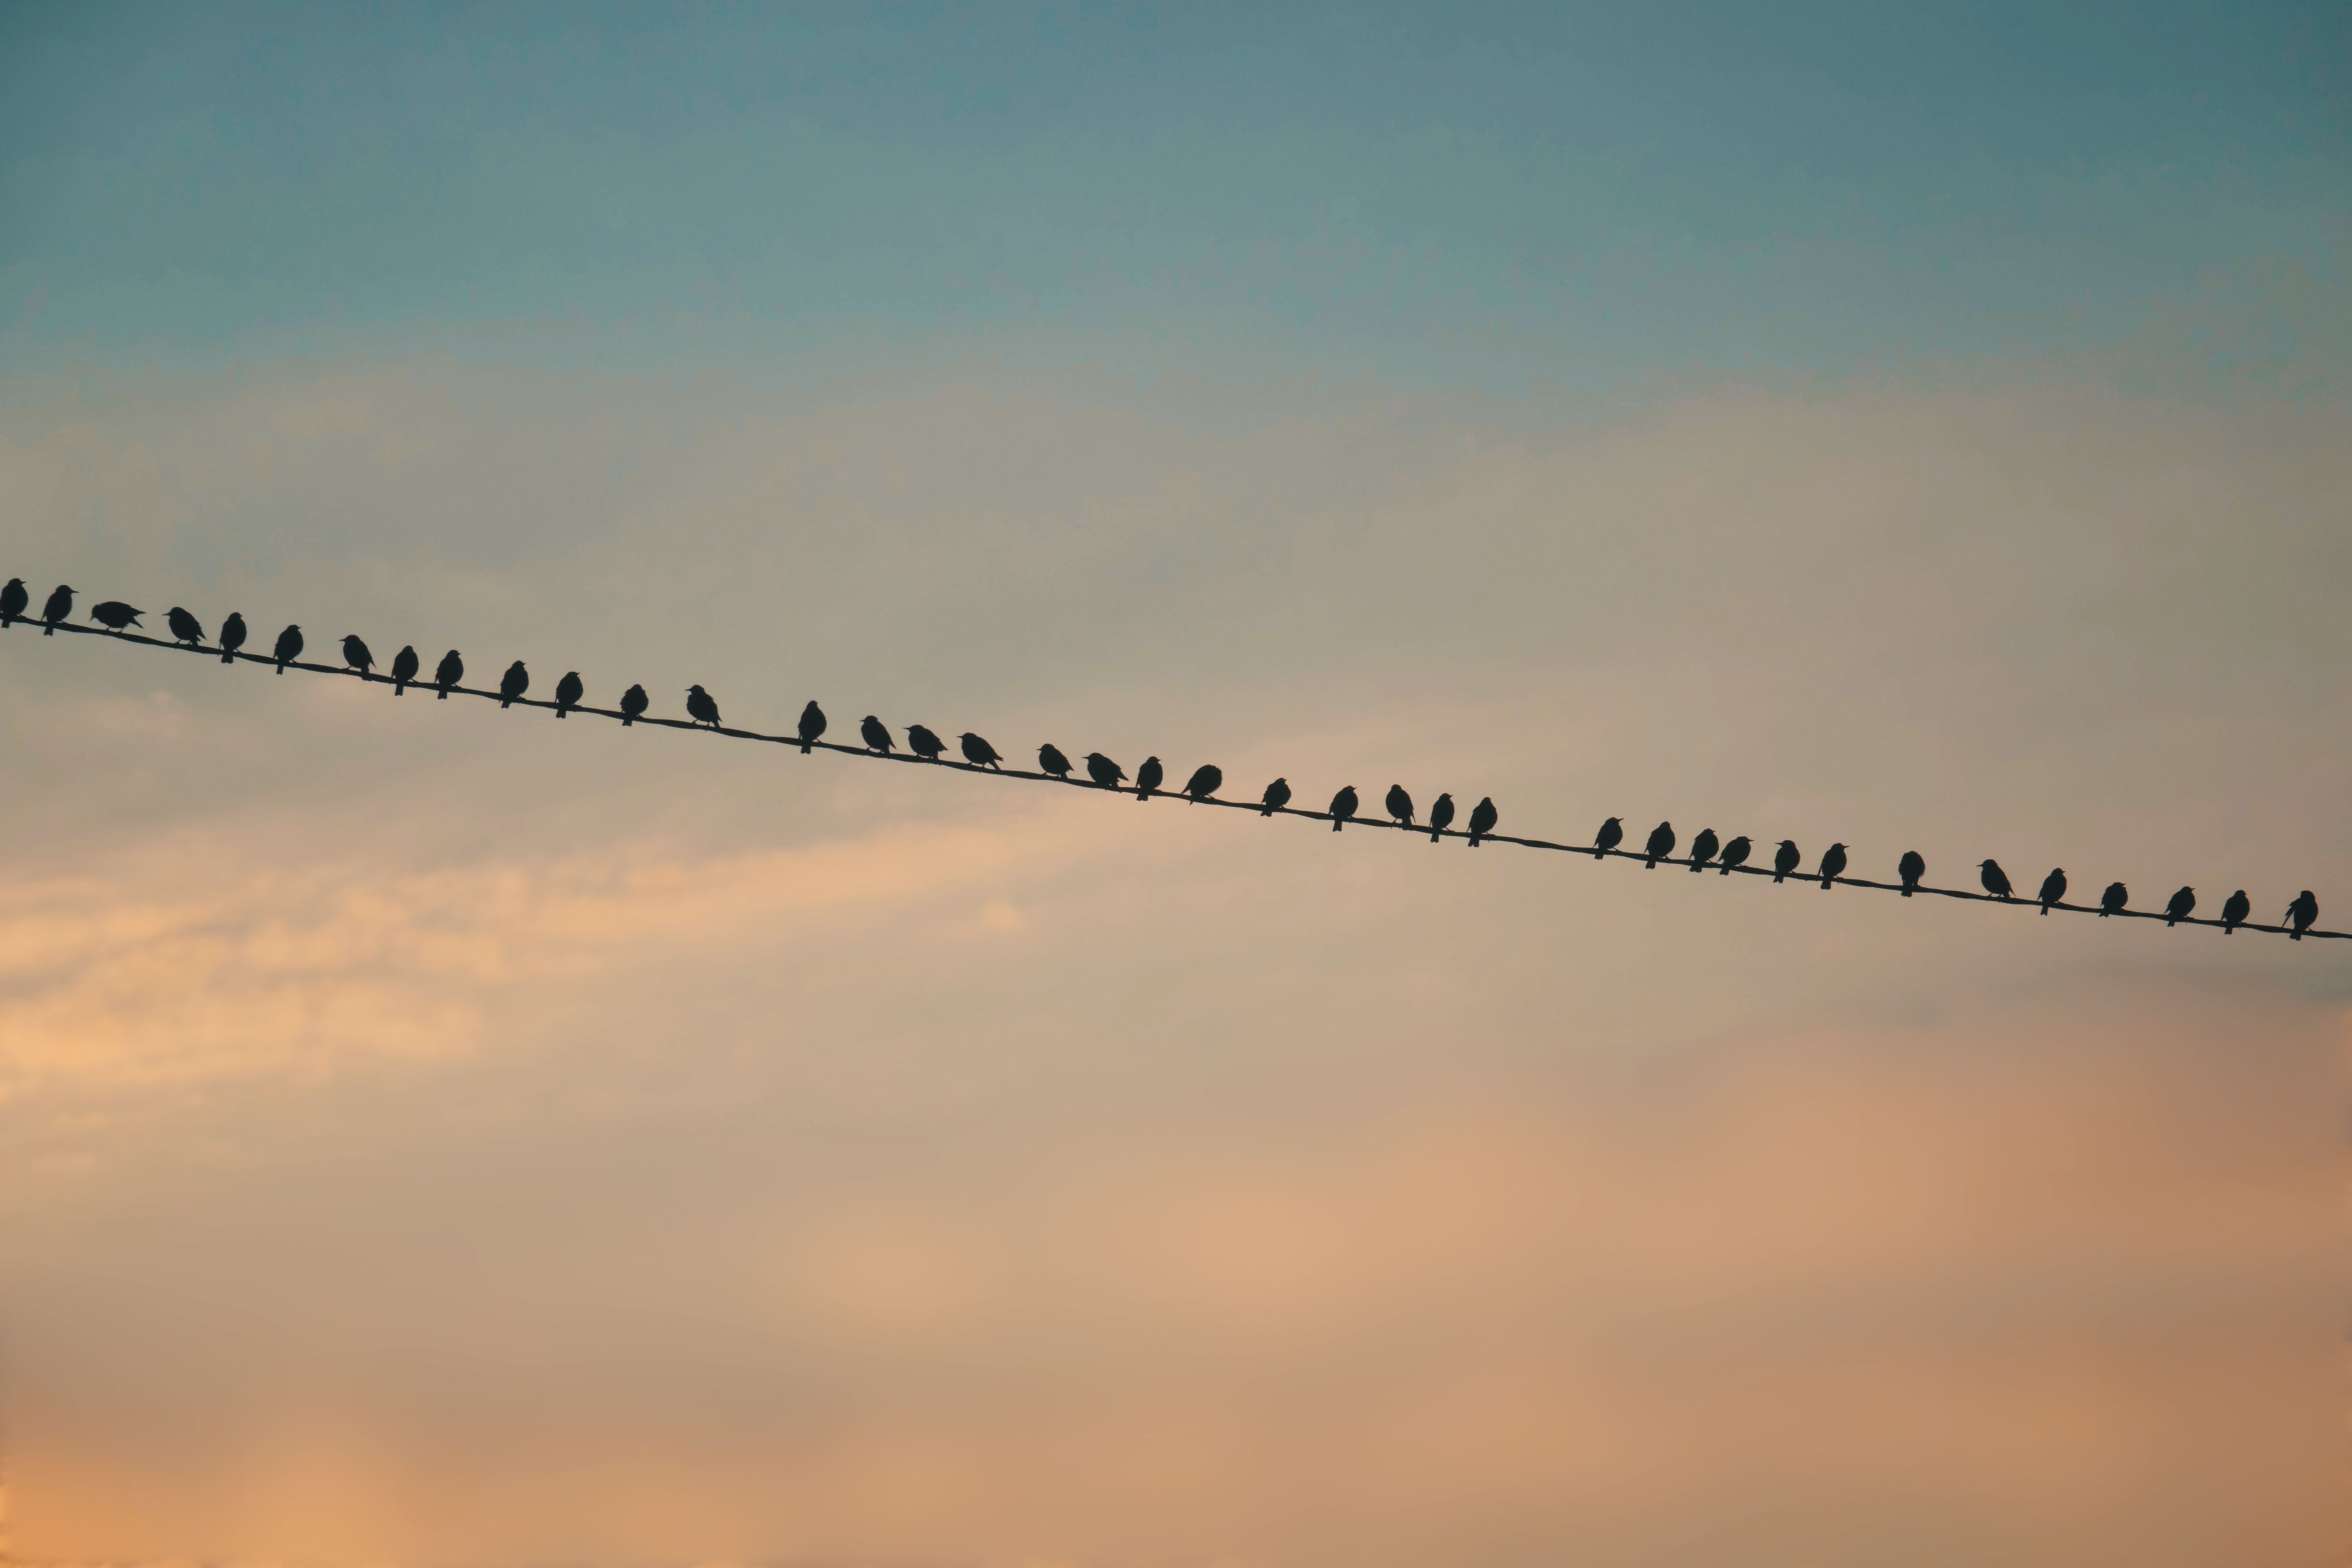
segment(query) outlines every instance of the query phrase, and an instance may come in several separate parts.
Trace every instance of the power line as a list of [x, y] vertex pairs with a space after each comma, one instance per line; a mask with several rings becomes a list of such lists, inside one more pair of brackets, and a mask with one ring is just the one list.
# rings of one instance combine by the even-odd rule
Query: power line
[[[824, 751], [864, 759], [950, 769], [970, 774], [1102, 792], [1107, 786], [1043, 773], [919, 757], [907, 752], [876, 751], [868, 747], [669, 718], [508, 695], [500, 691], [411, 679], [406, 683], [418, 691], [443, 692], [516, 706], [594, 716], [622, 722], [711, 733], [730, 739]], [[2150, 910], [2105, 910], [2098, 906], [1997, 896], [1990, 893], [1927, 886], [1922, 882], [1910, 889], [1917, 894], [2018, 908], [2220, 928], [2230, 922]], [[25, 618], [20, 612], [17, 624], [143, 647], [279, 668], [273, 655], [225, 650], [194, 643], [168, 641], [131, 632]], [[1645, 851], [1568, 844], [1482, 830], [1476, 840], [1601, 858], [1653, 859]], [[1331, 822], [1332, 813], [1155, 789], [1154, 795], [1228, 809]], [[1352, 826], [1470, 840], [1470, 832], [1350, 815], [1345, 821]], [[393, 676], [289, 658], [282, 668], [393, 685]], [[1903, 884], [1839, 874], [1827, 879], [1834, 885], [1901, 893]], [[1725, 867], [1712, 860], [1698, 864], [1709, 871], [1781, 879], [1772, 868], [1747, 865]], [[2236, 921], [2233, 929], [2294, 936], [2289, 925]], [[2308, 928], [2300, 934], [2315, 939], [2352, 940], [2352, 933]], [[1822, 875], [1793, 870], [1785, 873], [1790, 880], [1820, 884]], [[1690, 858], [1655, 857], [1657, 864], [1692, 867]], [[1141, 794], [1135, 786], [1110, 787], [1109, 793]]]

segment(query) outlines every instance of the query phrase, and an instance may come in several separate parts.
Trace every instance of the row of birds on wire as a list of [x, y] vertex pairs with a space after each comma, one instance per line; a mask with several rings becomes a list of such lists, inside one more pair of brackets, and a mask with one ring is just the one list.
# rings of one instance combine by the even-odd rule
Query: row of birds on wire
[[[341, 648], [346, 666], [363, 679], [389, 680], [399, 697], [412, 685], [430, 686], [442, 700], [462, 683], [466, 665], [454, 648], [438, 661], [430, 682], [421, 679], [421, 660], [412, 646], [397, 652], [387, 674], [375, 674], [375, 657], [361, 637], [346, 635]], [[1076, 763], [1050, 742], [1038, 747], [1039, 771], [1067, 784], [1081, 764], [1090, 784], [1106, 790], [1130, 787], [1126, 770], [1102, 752], [1088, 752]], [[1221, 769], [1212, 763], [1196, 768], [1180, 790], [1167, 790], [1161, 760], [1153, 755], [1139, 765], [1130, 785], [1140, 803], [1160, 793], [1198, 801], [1213, 799], [1224, 782]], [[1433, 844], [1444, 836], [1458, 814], [1451, 794], [1440, 794], [1423, 824], [1412, 795], [1401, 785], [1391, 786], [1382, 805], [1396, 827], [1416, 832], [1425, 826]], [[1782, 839], [1774, 851], [1771, 880], [1778, 885], [1793, 875], [1832, 889], [1849, 868], [1848, 847], [1832, 843], [1811, 873], [1801, 872], [1802, 853], [1792, 840]], [[1724, 875], [1745, 867], [1755, 847], [1744, 834], [1723, 841], [1711, 827], [1700, 830], [1682, 861], [1694, 874], [1711, 866]], [[89, 618], [119, 635], [141, 626], [144, 611], [111, 599], [91, 606]], [[1638, 855], [1648, 870], [1671, 858], [1679, 840], [1671, 821], [1654, 827]], [[957, 737], [958, 751], [971, 766], [1001, 771], [1003, 757], [986, 739], [969, 731]], [[2305, 889], [2289, 904], [2281, 922], [2297, 941], [2315, 923], [2319, 910], [2315, 893]], [[685, 690], [685, 708], [694, 723], [718, 729], [722, 723], [717, 701], [700, 684]], [[1491, 797], [1482, 797], [1466, 819], [1466, 841], [1474, 848], [1493, 833], [1500, 816]], [[192, 648], [205, 644], [205, 627], [191, 612], [175, 605], [165, 616], [173, 639]], [[19, 578], [0, 588], [0, 630], [28, 616], [29, 594]], [[222, 624], [216, 644], [225, 664], [236, 661], [249, 637], [244, 617], [234, 611]], [[928, 763], [940, 761], [948, 744], [929, 727], [906, 726], [906, 750]], [[76, 589], [60, 584], [48, 597], [38, 618], [48, 636], [71, 616]], [[795, 732], [804, 754], [820, 742], [830, 721], [814, 699], [803, 710]], [[1980, 887], [1996, 900], [2019, 902], [2009, 875], [1989, 858], [1978, 866]], [[269, 657], [279, 675], [307, 646], [299, 624], [279, 632]], [[532, 681], [523, 660], [514, 660], [498, 687], [502, 709], [525, 697]], [[1360, 797], [1350, 784], [1331, 798], [1327, 813], [1335, 833], [1360, 816]], [[1920, 890], [1927, 866], [1917, 850], [1906, 850], [1898, 860], [1899, 891], [1906, 898]], [[885, 756], [898, 749], [892, 730], [870, 713], [859, 724], [866, 749]], [[1622, 851], [1625, 835], [1622, 818], [1611, 816], [1597, 831], [1591, 851], [1596, 859]], [[553, 703], [559, 718], [583, 704], [586, 690], [574, 670], [558, 680]], [[2224, 900], [2220, 921], [2226, 934], [2252, 920], [2252, 901], [2242, 888]], [[2063, 868], [2053, 868], [2035, 896], [2042, 915], [2063, 902], [2070, 883]], [[2170, 896], [2163, 913], [2168, 928], [2192, 916], [2199, 901], [2196, 889], [2184, 886]], [[617, 702], [625, 726], [647, 714], [651, 702], [642, 685], [631, 685]], [[1287, 810], [1294, 795], [1286, 778], [1277, 778], [1262, 793], [1261, 816]], [[2097, 913], [2104, 917], [2126, 911], [2130, 899], [2126, 883], [2115, 880], [2103, 890]]]

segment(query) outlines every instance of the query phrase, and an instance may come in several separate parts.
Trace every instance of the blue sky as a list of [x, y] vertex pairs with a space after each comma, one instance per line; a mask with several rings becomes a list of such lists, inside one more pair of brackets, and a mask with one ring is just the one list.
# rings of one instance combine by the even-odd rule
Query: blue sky
[[1599, 385], [1656, 371], [1871, 367], [1976, 354], [2108, 347], [2164, 327], [2223, 359], [2284, 356], [2336, 369], [2346, 236], [2347, 28], [2341, 8], [2206, 6], [1301, 8], [1157, 8], [373, 7], [255, 5], [222, 7], [14, 6], [0, 31], [0, 349], [17, 369], [450, 349], [467, 360], [781, 382], [969, 357], [1254, 377], [1373, 375], [1399, 384]]

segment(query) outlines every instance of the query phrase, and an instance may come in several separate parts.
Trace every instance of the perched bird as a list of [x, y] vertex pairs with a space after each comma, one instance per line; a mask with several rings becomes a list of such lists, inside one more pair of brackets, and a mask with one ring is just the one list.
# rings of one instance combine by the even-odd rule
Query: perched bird
[[1778, 884], [1783, 881], [1787, 874], [1797, 869], [1801, 860], [1801, 852], [1792, 840], [1784, 839], [1780, 841], [1775, 855], [1773, 882]]
[[2168, 930], [2179, 920], [2190, 916], [2197, 903], [2194, 888], [2185, 886], [2171, 896], [2167, 907], [2167, 925]]
[[893, 739], [887, 727], [881, 723], [876, 716], [869, 714], [863, 719], [860, 729], [861, 738], [869, 750], [886, 755], [894, 750]]
[[2300, 941], [2303, 934], [2315, 922], [2319, 911], [2317, 900], [2311, 889], [2304, 889], [2286, 910], [2286, 920], [2291, 925], [2291, 940]]
[[1108, 789], [1116, 787], [1126, 780], [1125, 771], [1110, 759], [1098, 752], [1088, 752], [1084, 760], [1088, 776], [1097, 786]]
[[1821, 886], [1826, 890], [1832, 887], [1835, 879], [1846, 868], [1848, 861], [1846, 847], [1840, 843], [1834, 843], [1824, 854], [1820, 865]]
[[687, 708], [691, 719], [717, 729], [721, 722], [719, 710], [714, 698], [698, 684], [693, 684], [687, 690]]
[[2225, 902], [2222, 910], [2222, 921], [2225, 935], [2233, 935], [2235, 926], [2247, 921], [2251, 913], [2251, 901], [2243, 889], [2236, 890]]
[[1612, 816], [1607, 818], [1597, 833], [1593, 853], [1595, 859], [1601, 858], [1621, 843], [1623, 837], [1623, 828], [1620, 817]]
[[1342, 787], [1330, 801], [1328, 810], [1332, 821], [1332, 831], [1341, 831], [1345, 821], [1354, 816], [1359, 805], [1359, 798], [1353, 785]]
[[805, 706], [798, 722], [797, 731], [803, 754], [810, 754], [814, 742], [821, 738], [827, 727], [827, 719], [815, 700], [811, 700]]
[[1995, 860], [1988, 858], [1980, 863], [1980, 883], [1986, 891], [1997, 898], [2006, 900], [2012, 899], [2012, 887], [2005, 872]]
[[121, 601], [104, 601], [94, 606], [89, 617], [119, 634], [134, 625], [140, 625], [139, 617], [145, 613]]
[[1404, 827], [1411, 827], [1414, 825], [1415, 809], [1412, 795], [1400, 784], [1392, 784], [1384, 800], [1384, 806], [1390, 816]]
[[1278, 777], [1266, 787], [1262, 796], [1261, 816], [1269, 816], [1286, 806], [1292, 796], [1291, 788], [1285, 778]]
[[923, 724], [909, 725], [907, 730], [908, 749], [927, 761], [937, 763], [945, 749], [944, 742]]
[[362, 679], [366, 679], [374, 661], [372, 653], [363, 640], [355, 635], [346, 635], [342, 640], [342, 653], [348, 666], [357, 669]]
[[2068, 886], [2067, 878], [2063, 868], [2053, 868], [2042, 884], [2038, 895], [2042, 915], [2045, 918], [2052, 906], [2063, 900]]
[[74, 590], [68, 585], [60, 584], [48, 597], [45, 604], [42, 618], [45, 624], [44, 636], [53, 636], [56, 625], [68, 618], [72, 607]]
[[1155, 755], [1147, 758], [1138, 770], [1136, 782], [1139, 803], [1147, 800], [1160, 788], [1164, 777], [1163, 767], [1159, 758]]
[[[1001, 756], [987, 741], [972, 732], [966, 732], [959, 737], [959, 743], [963, 755], [971, 765], [996, 768], [1000, 771]], [[910, 730], [910, 747], [913, 742]]]
[[1038, 752], [1039, 765], [1042, 771], [1066, 782], [1074, 763], [1055, 746], [1050, 742], [1041, 745]]
[[272, 653], [276, 662], [276, 673], [281, 676], [288, 662], [298, 658], [304, 647], [304, 641], [299, 626], [290, 624], [278, 636]]
[[1468, 821], [1468, 843], [1471, 847], [1479, 847], [1482, 837], [1492, 832], [1498, 819], [1498, 813], [1490, 797], [1484, 797], [1473, 809]]
[[167, 614], [167, 624], [175, 640], [185, 644], [199, 645], [204, 641], [204, 631], [200, 622], [183, 607], [174, 606]]
[[2128, 893], [2125, 883], [2117, 881], [2109, 884], [2103, 893], [2101, 899], [2101, 918], [2105, 917], [2125, 909], [2128, 900]]
[[218, 641], [222, 653], [221, 663], [230, 664], [247, 639], [247, 628], [240, 613], [232, 612], [223, 623]]
[[1213, 764], [1204, 764], [1193, 772], [1188, 780], [1183, 792], [1191, 802], [1196, 802], [1213, 797], [1215, 791], [1223, 784], [1222, 770]]
[[1745, 835], [1734, 838], [1724, 846], [1719, 861], [1720, 875], [1727, 876], [1732, 868], [1744, 865], [1752, 850], [1752, 841]]
[[1719, 838], [1712, 828], [1703, 828], [1690, 847], [1690, 869], [1693, 874], [1698, 873], [1706, 863], [1713, 858], [1719, 847]]
[[1924, 858], [1914, 849], [1904, 852], [1898, 863], [1898, 874], [1901, 883], [1902, 897], [1912, 897], [1927, 871]]
[[1659, 858], [1670, 856], [1676, 843], [1676, 835], [1670, 821], [1663, 821], [1650, 833], [1644, 847], [1645, 869], [1654, 869]]
[[502, 710], [508, 708], [513, 700], [523, 696], [530, 687], [530, 676], [522, 660], [515, 660], [502, 676], [499, 688]]
[[1454, 819], [1456, 807], [1449, 792], [1441, 795], [1432, 805], [1429, 819], [1432, 844], [1437, 843]]
[[649, 707], [649, 698], [641, 684], [634, 684], [623, 694], [618, 703], [625, 727], [631, 727], [636, 718], [644, 714]]
[[5, 629], [15, 619], [22, 618], [29, 602], [29, 594], [21, 578], [10, 578], [5, 586], [0, 586], [0, 629]]
[[559, 718], [566, 718], [570, 710], [577, 706], [584, 694], [584, 685], [577, 671], [569, 672], [560, 680], [554, 695]]

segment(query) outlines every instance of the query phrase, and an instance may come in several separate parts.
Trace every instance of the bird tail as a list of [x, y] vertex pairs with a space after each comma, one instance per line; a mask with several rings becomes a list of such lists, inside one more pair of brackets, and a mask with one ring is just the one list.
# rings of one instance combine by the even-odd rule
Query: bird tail
[[1703, 864], [1694, 857], [1689, 867], [1690, 871], [1694, 874], [1699, 873], [1703, 868]]
[[1821, 880], [1821, 886], [1825, 891], [1832, 886], [1833, 879], [1832, 874], [1823, 874]]
[[1773, 879], [1774, 884], [1779, 884], [1784, 881], [1785, 878], [1785, 873], [1776, 872]]
[[44, 622], [44, 637], [54, 636], [55, 624]]
[[810, 754], [812, 750], [812, 742], [803, 737], [801, 747], [802, 754]]
[[557, 711], [559, 719], [568, 718], [568, 708], [562, 705], [558, 705]]
[[447, 687], [438, 687], [436, 690], [436, 699], [446, 700], [448, 691]]
[[1433, 827], [1430, 836], [1430, 841], [1433, 844], [1439, 842], [1444, 829]]
[[2040, 913], [2045, 919], [2050, 910], [2050, 904], [2046, 901], [2042, 904]]
[[1657, 858], [1654, 855], [1645, 858], [1645, 869], [1654, 870], [1657, 863]]
[[1727, 876], [1732, 867], [1728, 864], [1725, 864], [1719, 869], [1719, 875]]
[[1342, 830], [1344, 819], [1335, 815], [1332, 819], [1332, 830], [1336, 833]]
[[625, 715], [623, 721], [625, 727], [632, 727], [634, 723], [634, 717], [630, 716]]
[[1908, 898], [1913, 896], [1915, 889], [1914, 885], [1906, 883], [1902, 887], [1901, 891], [1902, 896]]
[[221, 662], [226, 665], [232, 664], [235, 659], [235, 654], [233, 650], [224, 650], [221, 656]]
[[281, 659], [277, 662], [275, 669], [275, 673], [281, 676], [286, 666], [286, 661]]
[[395, 696], [404, 696], [406, 680], [395, 680]]
[[1480, 846], [1481, 839], [1479, 835], [1474, 833], [1469, 839], [1469, 847], [1474, 848]]
[[1136, 792], [1139, 803], [1148, 801], [1153, 792], [1148, 788], [1139, 787]]
[[504, 710], [510, 707], [511, 700], [512, 699], [501, 696], [501, 710]]

